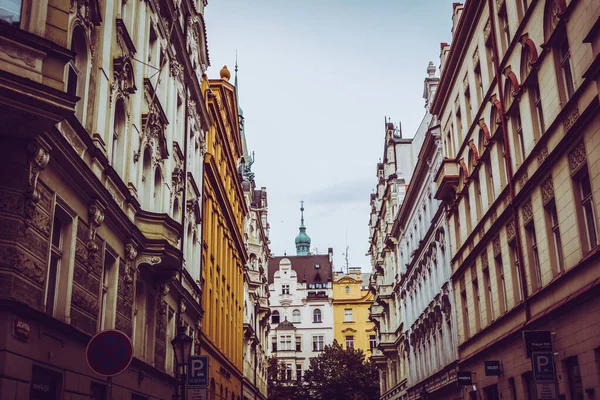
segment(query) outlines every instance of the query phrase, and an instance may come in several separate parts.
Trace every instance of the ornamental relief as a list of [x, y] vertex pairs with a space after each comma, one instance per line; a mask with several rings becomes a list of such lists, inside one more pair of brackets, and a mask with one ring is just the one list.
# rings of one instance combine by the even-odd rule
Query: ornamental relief
[[28, 278], [35, 283], [41, 286], [44, 284], [46, 272], [45, 263], [39, 263], [29, 255], [19, 248], [6, 245], [0, 245], [0, 265], [10, 268], [14, 268], [24, 276]]
[[547, 144], [545, 144], [539, 151], [537, 155], [538, 168], [542, 167], [541, 166], [548, 156], [549, 153], [548, 150]]
[[516, 233], [514, 221], [510, 221], [506, 226], [507, 234], [509, 240], [511, 240], [515, 237]]
[[554, 199], [554, 195], [553, 182], [551, 177], [550, 177], [543, 183], [541, 187], [542, 197], [543, 204], [546, 205], [551, 201]]
[[578, 104], [574, 104], [565, 114], [563, 118], [563, 122], [565, 133], [566, 134], [573, 126], [578, 119], [580, 115], [579, 111]]
[[529, 200], [527, 200], [523, 206], [522, 211], [522, 216], [525, 223], [528, 223], [533, 217], [533, 211], [532, 202], [530, 198]]
[[498, 235], [493, 241], [493, 253], [494, 257], [498, 257], [501, 253], [501, 245], [500, 238]]
[[569, 154], [568, 158], [569, 160], [569, 166], [571, 174], [576, 173], [586, 162], [587, 157], [585, 147], [583, 142], [580, 142]]

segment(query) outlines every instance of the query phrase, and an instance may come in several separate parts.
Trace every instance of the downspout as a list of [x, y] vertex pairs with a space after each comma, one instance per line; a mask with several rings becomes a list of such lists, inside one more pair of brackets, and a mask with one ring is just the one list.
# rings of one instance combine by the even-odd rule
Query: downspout
[[[523, 289], [523, 303], [525, 310], [526, 322], [531, 318], [528, 302], [528, 294], [527, 283], [524, 268], [525, 267], [521, 245], [521, 241], [518, 220], [518, 212], [514, 204], [515, 196], [513, 182], [513, 175], [510, 151], [509, 148], [509, 142], [505, 112], [503, 111], [500, 116], [503, 135], [504, 145], [504, 157], [506, 168], [508, 175], [508, 182], [511, 202], [510, 205], [512, 212], [512, 216], [515, 227], [515, 237], [518, 261], [520, 266], [519, 270], [520, 274], [521, 285]], [[499, 58], [495, 30], [495, 24], [492, 0], [488, 0], [488, 4], [490, 19], [490, 32], [492, 40], [493, 61], [496, 74], [496, 81], [498, 89], [498, 94], [500, 103], [504, 108], [504, 97], [501, 74], [499, 70]]]

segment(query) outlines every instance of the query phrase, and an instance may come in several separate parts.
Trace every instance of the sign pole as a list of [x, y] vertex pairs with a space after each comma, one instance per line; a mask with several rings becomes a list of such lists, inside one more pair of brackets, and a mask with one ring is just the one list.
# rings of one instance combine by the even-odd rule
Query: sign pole
[[111, 400], [112, 398], [112, 376], [109, 376], [107, 379], [107, 388], [105, 394], [105, 400]]

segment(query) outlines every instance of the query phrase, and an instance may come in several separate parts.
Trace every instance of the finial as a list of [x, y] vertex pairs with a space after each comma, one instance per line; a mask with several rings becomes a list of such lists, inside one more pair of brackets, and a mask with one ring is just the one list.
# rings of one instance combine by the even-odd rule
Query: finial
[[301, 213], [301, 227], [304, 227], [304, 214], [303, 216], [304, 208], [304, 202], [305, 201], [301, 200], [301, 209], [300, 207]]
[[225, 64], [224, 66], [220, 71], [220, 75], [221, 79], [227, 80], [228, 82], [231, 76], [230, 72]]

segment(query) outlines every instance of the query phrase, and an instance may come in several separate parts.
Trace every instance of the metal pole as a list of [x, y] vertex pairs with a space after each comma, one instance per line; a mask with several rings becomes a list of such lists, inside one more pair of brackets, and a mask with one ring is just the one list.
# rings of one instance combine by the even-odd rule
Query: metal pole
[[186, 398], [186, 378], [185, 367], [182, 368], [184, 368], [183, 371], [184, 371], [181, 375], [181, 383], [182, 397], [181, 395], [182, 400], [185, 400]]
[[112, 376], [109, 376], [107, 379], [107, 384], [105, 394], [105, 400], [111, 400], [112, 398]]

